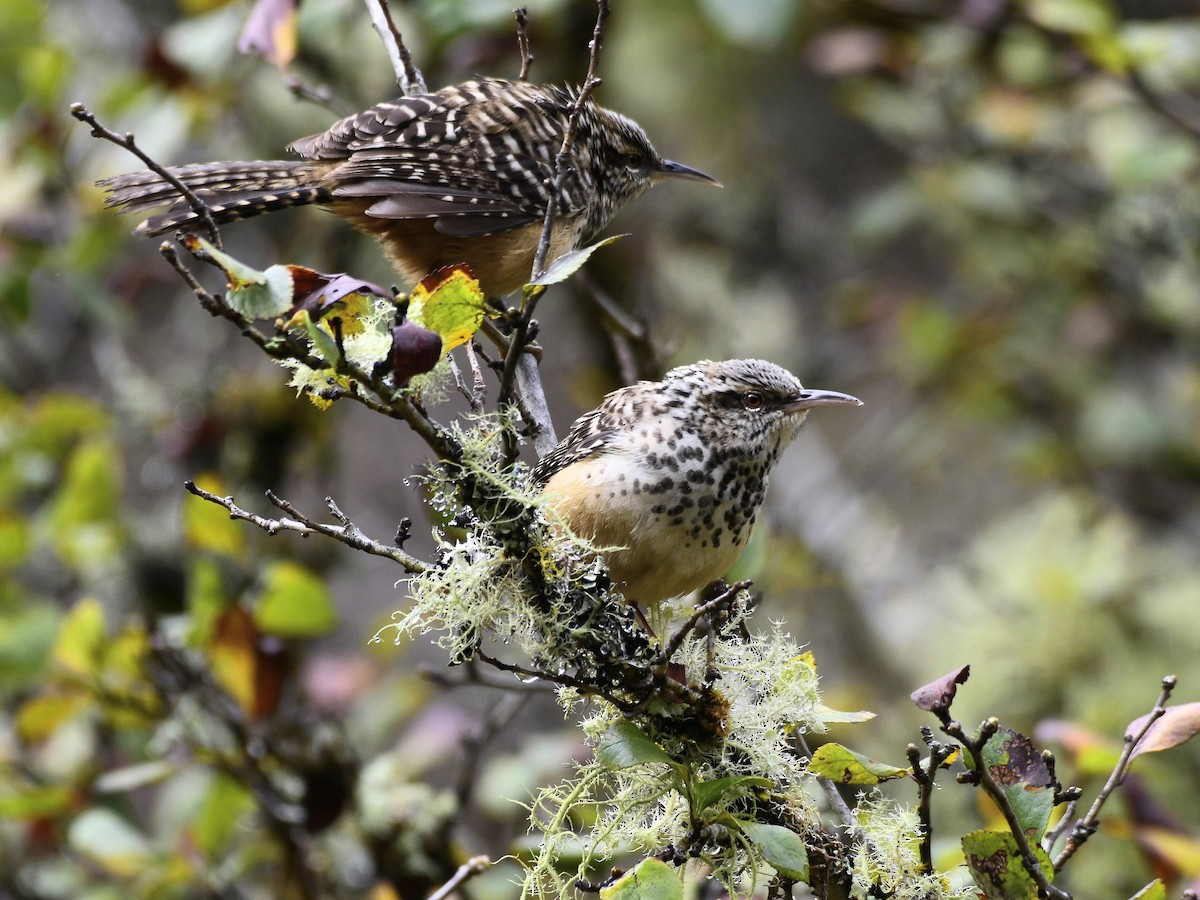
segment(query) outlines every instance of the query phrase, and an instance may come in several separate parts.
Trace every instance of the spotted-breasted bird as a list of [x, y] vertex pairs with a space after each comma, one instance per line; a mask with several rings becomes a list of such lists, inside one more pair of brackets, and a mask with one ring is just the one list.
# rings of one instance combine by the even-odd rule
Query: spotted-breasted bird
[[[323, 133], [295, 141], [291, 146], [301, 159], [207, 163], [174, 167], [169, 171], [205, 202], [217, 224], [295, 206], [319, 204], [380, 239], [399, 272], [412, 284], [440, 267], [468, 263], [488, 296], [504, 296], [528, 281], [553, 185], [554, 166], [578, 92], [574, 89], [495, 79], [479, 79], [383, 103], [339, 121]], [[565, 178], [558, 196], [549, 260], [591, 241], [622, 206], [665, 177], [718, 183], [695, 169], [662, 158], [637, 123], [589, 99], [583, 104]], [[118, 176], [99, 183], [109, 191], [108, 205], [137, 213], [170, 204], [172, 208], [141, 223], [134, 232], [148, 237], [198, 225], [200, 220], [170, 183], [151, 171]]]
[[537, 464], [533, 473], [553, 512], [576, 534], [599, 546], [610, 575], [627, 600], [648, 606], [693, 591], [724, 575], [744, 550], [763, 500], [770, 471], [813, 407], [862, 404], [856, 397], [834, 391], [807, 389], [789, 371], [763, 360], [702, 361], [671, 370], [660, 382], [639, 382], [608, 394], [599, 407], [577, 419], [566, 438]]

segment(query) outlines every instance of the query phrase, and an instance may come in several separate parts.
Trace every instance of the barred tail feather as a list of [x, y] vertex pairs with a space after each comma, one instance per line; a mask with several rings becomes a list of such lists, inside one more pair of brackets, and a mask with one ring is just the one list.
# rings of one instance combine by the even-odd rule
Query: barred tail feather
[[[168, 169], [171, 175], [183, 183], [205, 202], [215, 222], [220, 224], [294, 206], [327, 202], [331, 196], [328, 190], [318, 184], [311, 164], [303, 161], [275, 160], [271, 161], [225, 162], [186, 165]], [[121, 212], [141, 212], [170, 204], [169, 211], [148, 218], [135, 229], [134, 234], [150, 237], [198, 224], [201, 219], [180, 197], [175, 187], [155, 173], [147, 171], [118, 176], [97, 183], [108, 190], [107, 207], [121, 207]]]

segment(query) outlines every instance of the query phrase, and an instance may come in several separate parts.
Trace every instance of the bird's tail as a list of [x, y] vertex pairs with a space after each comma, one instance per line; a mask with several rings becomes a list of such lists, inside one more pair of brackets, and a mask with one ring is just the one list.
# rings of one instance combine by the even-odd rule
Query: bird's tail
[[[290, 207], [327, 202], [331, 197], [329, 190], [319, 184], [310, 162], [291, 160], [219, 162], [172, 167], [167, 171], [191, 190], [206, 204], [214, 221], [220, 224]], [[171, 203], [171, 209], [145, 220], [134, 230], [135, 234], [150, 237], [199, 224], [201, 217], [191, 209], [175, 187], [154, 172], [147, 171], [117, 176], [97, 183], [108, 191], [106, 206], [122, 208], [120, 212], [141, 212]]]

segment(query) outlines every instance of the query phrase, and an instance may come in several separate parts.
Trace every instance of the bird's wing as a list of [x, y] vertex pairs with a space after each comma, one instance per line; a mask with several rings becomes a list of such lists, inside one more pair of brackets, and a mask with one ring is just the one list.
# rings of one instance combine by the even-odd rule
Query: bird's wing
[[577, 419], [566, 437], [552, 450], [539, 460], [532, 473], [534, 484], [544, 485], [556, 474], [574, 463], [603, 454], [615, 448], [623, 432], [613, 419], [612, 413], [603, 406]]
[[335, 197], [374, 199], [365, 212], [376, 218], [435, 218], [439, 232], [454, 235], [485, 234], [531, 224], [542, 218], [555, 154], [561, 142], [566, 113], [556, 94], [527, 84], [481, 80], [425, 95], [385, 102], [334, 124], [328, 131], [295, 142], [291, 148], [307, 159], [337, 163], [324, 177]]

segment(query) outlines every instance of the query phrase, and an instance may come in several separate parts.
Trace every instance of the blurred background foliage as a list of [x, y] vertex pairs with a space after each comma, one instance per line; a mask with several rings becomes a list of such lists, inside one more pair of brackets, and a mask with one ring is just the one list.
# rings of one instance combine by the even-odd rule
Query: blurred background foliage
[[[1200, 16], [1183, 0], [654, 0], [616, 0], [602, 63], [601, 101], [639, 119], [664, 154], [719, 176], [724, 190], [660, 188], [613, 225], [634, 235], [595, 256], [586, 291], [568, 285], [541, 306], [545, 372], [560, 429], [618, 383], [701, 357], [767, 356], [814, 384], [863, 396], [863, 411], [816, 418], [779, 468], [766, 525], [741, 567], [765, 593], [763, 616], [784, 617], [818, 656], [830, 705], [880, 711], [878, 721], [836, 738], [897, 764], [925, 717], [906, 701], [910, 689], [965, 661], [974, 669], [955, 710], [966, 722], [991, 714], [1059, 750], [1061, 774], [1095, 791], [1110, 766], [1125, 724], [1150, 706], [1163, 673], [1179, 673], [1179, 701], [1195, 699], [1200, 681]], [[426, 458], [419, 441], [360, 409], [317, 411], [284, 389], [285, 375], [200, 310], [157, 254], [102, 208], [93, 180], [137, 167], [131, 156], [91, 138], [66, 112], [77, 99], [164, 163], [277, 156], [290, 140], [325, 128], [336, 113], [291, 93], [288, 78], [328, 90], [332, 109], [346, 114], [394, 94], [391, 70], [358, 0], [305, 0], [276, 33], [275, 61], [237, 51], [252, 4], [223, 0], [7, 0], [0, 8], [0, 690], [0, 896], [420, 895], [472, 853], [510, 851], [525, 830], [519, 801], [584, 751], [545, 696], [505, 699], [471, 684], [425, 648], [368, 645], [404, 594], [384, 562], [287, 536], [269, 538], [184, 495], [189, 477], [255, 508], [268, 487], [314, 512], [328, 493], [368, 532], [383, 538], [411, 515], [416, 552], [430, 548], [420, 498], [403, 482]], [[1127, 896], [1157, 874], [1178, 888], [1200, 877], [1200, 755], [1192, 744], [1161, 759], [1144, 757], [1097, 839], [1069, 868], [1069, 886], [1090, 897]], [[393, 6], [430, 85], [519, 70], [508, 0], [430, 0]], [[287, 261], [391, 283], [376, 245], [311, 209], [228, 227], [228, 249], [255, 266]], [[580, 79], [595, 8], [582, 0], [530, 2], [536, 81]], [[940, 861], [952, 866], [958, 835], [988, 815], [963, 788], [937, 795]], [[479, 898], [510, 895], [513, 870], [500, 867], [472, 885]], [[590, 296], [605, 293], [630, 315], [623, 330]]]

